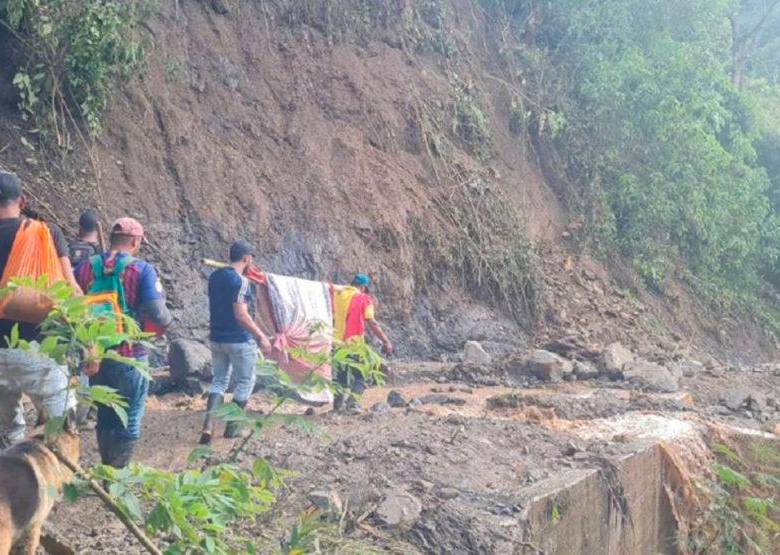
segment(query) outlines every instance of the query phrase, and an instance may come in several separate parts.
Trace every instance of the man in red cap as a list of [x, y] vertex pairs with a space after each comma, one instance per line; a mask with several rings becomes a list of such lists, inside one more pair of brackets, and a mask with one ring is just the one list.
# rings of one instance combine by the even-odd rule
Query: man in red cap
[[[80, 264], [76, 271], [76, 278], [86, 294], [115, 292], [122, 313], [133, 317], [144, 330], [151, 324], [162, 331], [172, 322], [172, 317], [166, 305], [163, 290], [155, 269], [148, 263], [136, 257], [142, 243], [144, 234], [142, 225], [136, 219], [125, 217], [117, 220], [111, 230], [109, 251], [92, 257]], [[148, 380], [133, 366], [112, 360], [104, 359], [95, 375], [90, 377], [90, 385], [101, 385], [111, 387], [127, 400], [127, 426], [123, 424], [113, 409], [102, 405], [98, 406], [97, 437], [102, 463], [121, 469], [129, 463], [136, 443], [140, 436], [141, 426], [148, 389]], [[148, 351], [143, 345], [125, 343], [115, 347], [121, 356], [141, 360], [148, 360]]]

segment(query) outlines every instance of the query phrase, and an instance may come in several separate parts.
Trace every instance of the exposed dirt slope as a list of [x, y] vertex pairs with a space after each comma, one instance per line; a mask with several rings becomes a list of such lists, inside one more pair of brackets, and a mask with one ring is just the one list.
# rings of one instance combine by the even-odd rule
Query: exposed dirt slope
[[[0, 78], [0, 164], [20, 173], [31, 186], [37, 208], [72, 227], [82, 205], [97, 205], [107, 221], [124, 213], [139, 217], [147, 226], [152, 244], [149, 254], [163, 273], [179, 322], [174, 334], [203, 336], [206, 319], [202, 256], [223, 258], [227, 243], [242, 235], [258, 245], [261, 265], [274, 272], [344, 281], [357, 269], [374, 274], [381, 312], [404, 354], [455, 351], [468, 338], [491, 340], [491, 350], [528, 342], [539, 329], [519, 328], [512, 319], [527, 320], [527, 314], [496, 314], [479, 301], [491, 297], [487, 288], [461, 287], [479, 280], [458, 255], [463, 249], [463, 225], [487, 236], [495, 218], [491, 206], [499, 204], [520, 235], [548, 245], [542, 266], [554, 283], [541, 314], [543, 335], [553, 335], [573, 324], [561, 311], [560, 295], [570, 296], [570, 280], [555, 277], [566, 269], [569, 246], [558, 247], [568, 222], [560, 181], [550, 187], [532, 147], [510, 131], [510, 75], [501, 67], [493, 30], [472, 3], [452, 2], [439, 20], [422, 3], [390, 2], [361, 19], [349, 2], [326, 10], [320, 2], [207, 2], [187, 0], [161, 4], [161, 14], [148, 25], [153, 46], [146, 72], [119, 92], [108, 119], [105, 135], [94, 145], [92, 163], [86, 149], [78, 145], [66, 162], [47, 165], [38, 152], [31, 152], [18, 141], [26, 125], [16, 115], [10, 80], [13, 58], [6, 48]], [[662, 332], [668, 321], [694, 343], [720, 333], [728, 348], [734, 335], [690, 318], [688, 305], [655, 301]], [[489, 138], [463, 126], [457, 113], [475, 108], [487, 123]], [[600, 309], [586, 307], [579, 319], [593, 324], [588, 314], [608, 311], [609, 298]], [[503, 251], [512, 237], [479, 244]], [[467, 217], [454, 218], [452, 206]], [[751, 339], [749, 348], [766, 348]], [[455, 48], [456, 56], [440, 53]]]

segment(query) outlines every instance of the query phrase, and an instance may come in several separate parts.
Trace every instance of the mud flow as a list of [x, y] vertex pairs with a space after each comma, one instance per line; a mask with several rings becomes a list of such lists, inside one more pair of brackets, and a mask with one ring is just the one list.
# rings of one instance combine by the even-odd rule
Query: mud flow
[[[389, 385], [366, 391], [358, 414], [341, 414], [322, 407], [307, 416], [321, 433], [309, 435], [295, 429], [279, 428], [250, 443], [240, 462], [248, 465], [257, 455], [296, 473], [275, 512], [264, 515], [244, 531], [265, 541], [269, 553], [277, 551], [278, 539], [299, 513], [313, 506], [339, 513], [341, 552], [446, 553], [682, 553], [695, 524], [691, 477], [708, 475], [713, 460], [712, 437], [771, 437], [747, 411], [726, 411], [722, 400], [729, 390], [717, 386], [723, 378], [705, 373], [686, 379], [686, 390], [669, 393], [642, 392], [608, 380], [538, 384], [534, 387], [480, 386], [450, 379], [458, 373], [451, 364], [395, 364]], [[138, 461], [164, 469], [185, 469], [188, 455], [196, 443], [206, 403], [201, 397], [176, 392], [150, 398]], [[119, 524], [93, 500], [57, 507], [50, 523], [51, 533], [64, 539], [75, 552], [141, 553]], [[780, 383], [772, 373], [741, 373], [744, 382], [756, 387]], [[260, 391], [251, 401], [251, 411], [268, 411], [271, 401]], [[222, 438], [218, 428], [214, 448], [224, 454], [233, 442]], [[95, 455], [92, 434], [86, 433], [87, 465]], [[288, 412], [304, 415], [308, 407], [290, 404]]]

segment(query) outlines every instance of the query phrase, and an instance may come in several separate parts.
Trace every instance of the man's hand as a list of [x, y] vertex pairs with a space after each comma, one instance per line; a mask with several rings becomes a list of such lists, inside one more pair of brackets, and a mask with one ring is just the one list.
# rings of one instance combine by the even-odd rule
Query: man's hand
[[98, 357], [98, 352], [96, 346], [92, 346], [85, 349], [85, 358], [84, 365], [82, 370], [87, 377], [93, 377], [99, 372], [100, 360]]
[[271, 354], [273, 349], [272, 345], [269, 340], [265, 335], [260, 335], [257, 339], [259, 343], [260, 349], [263, 354], [267, 355]]
[[394, 354], [394, 347], [390, 341], [388, 340], [383, 343], [382, 352], [386, 355], [390, 356]]

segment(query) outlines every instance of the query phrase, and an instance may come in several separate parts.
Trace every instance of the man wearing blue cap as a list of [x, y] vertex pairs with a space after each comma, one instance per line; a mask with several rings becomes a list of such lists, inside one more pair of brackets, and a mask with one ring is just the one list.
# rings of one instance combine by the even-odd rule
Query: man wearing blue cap
[[[337, 342], [346, 343], [357, 341], [364, 341], [366, 327], [382, 344], [384, 354], [393, 354], [393, 346], [375, 318], [375, 306], [373, 297], [368, 293], [371, 282], [368, 275], [360, 273], [355, 276], [351, 285], [338, 291], [334, 298], [334, 338]], [[358, 372], [345, 367], [336, 369], [336, 382], [345, 387], [349, 387], [354, 394], [362, 394], [366, 387], [364, 377]], [[342, 396], [336, 396], [333, 408], [340, 409], [343, 402]], [[349, 402], [354, 407], [354, 399], [350, 397]]]

